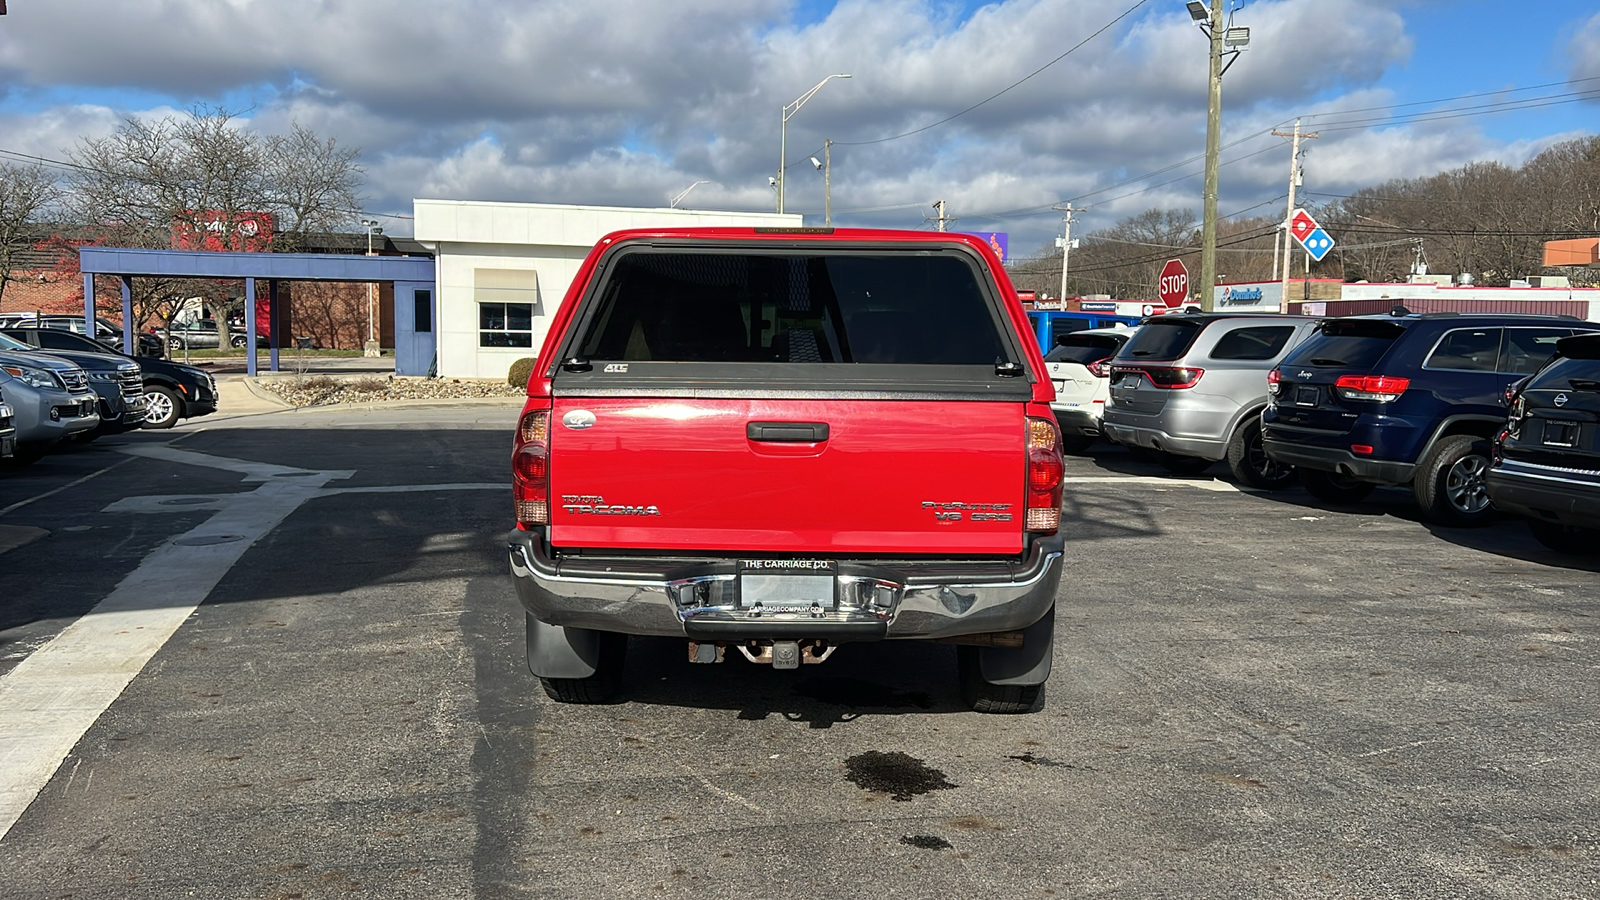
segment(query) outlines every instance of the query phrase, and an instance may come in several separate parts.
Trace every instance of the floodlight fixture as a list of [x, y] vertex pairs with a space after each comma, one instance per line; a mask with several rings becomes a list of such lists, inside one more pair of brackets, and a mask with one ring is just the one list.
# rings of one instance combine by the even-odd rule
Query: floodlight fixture
[[1193, 20], [1197, 22], [1205, 21], [1209, 19], [1210, 13], [1205, 3], [1200, 0], [1190, 0], [1185, 4]]
[[823, 162], [813, 155], [809, 159], [814, 168], [819, 171], [823, 169]]
[[1236, 48], [1243, 47], [1249, 44], [1250, 40], [1250, 29], [1247, 27], [1228, 27], [1224, 34], [1224, 41], [1225, 45], [1231, 48]]
[[774, 176], [769, 176], [769, 186], [776, 187], [778, 182], [777, 178]]

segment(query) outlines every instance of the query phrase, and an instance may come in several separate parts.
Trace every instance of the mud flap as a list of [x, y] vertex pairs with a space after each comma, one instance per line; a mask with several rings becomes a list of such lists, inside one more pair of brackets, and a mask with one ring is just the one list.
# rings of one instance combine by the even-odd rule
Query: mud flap
[[998, 685], [1037, 685], [1045, 683], [1052, 670], [1055, 607], [1053, 603], [1043, 617], [1023, 630], [1024, 639], [1022, 648], [978, 647], [979, 670], [983, 681]]
[[527, 627], [526, 644], [528, 669], [540, 678], [569, 679], [581, 679], [591, 677], [596, 673], [600, 654], [600, 633], [592, 630], [557, 626], [544, 623], [525, 613]]

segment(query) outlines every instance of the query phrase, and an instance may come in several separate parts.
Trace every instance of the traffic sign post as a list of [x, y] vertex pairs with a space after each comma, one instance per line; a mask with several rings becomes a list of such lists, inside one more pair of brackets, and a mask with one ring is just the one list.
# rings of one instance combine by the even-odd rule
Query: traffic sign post
[[1175, 309], [1181, 307], [1189, 296], [1189, 276], [1186, 268], [1180, 259], [1172, 259], [1167, 262], [1161, 271], [1158, 281], [1158, 296], [1168, 309]]

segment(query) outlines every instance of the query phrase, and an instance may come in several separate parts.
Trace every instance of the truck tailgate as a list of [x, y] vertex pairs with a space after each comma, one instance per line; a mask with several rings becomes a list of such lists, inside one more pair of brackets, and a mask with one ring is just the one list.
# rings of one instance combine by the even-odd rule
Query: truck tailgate
[[551, 543], [566, 548], [623, 548], [817, 554], [1016, 554], [1022, 549], [1026, 470], [1024, 406], [1020, 403], [960, 400], [761, 399], [628, 399], [612, 397], [557, 397], [550, 424]]

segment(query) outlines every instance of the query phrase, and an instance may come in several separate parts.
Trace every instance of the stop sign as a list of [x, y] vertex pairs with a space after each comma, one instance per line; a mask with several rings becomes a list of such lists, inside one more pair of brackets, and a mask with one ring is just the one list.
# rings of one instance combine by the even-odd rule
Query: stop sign
[[1189, 278], [1187, 270], [1180, 259], [1172, 259], [1167, 262], [1161, 271], [1158, 282], [1158, 296], [1168, 309], [1179, 308], [1189, 296]]

